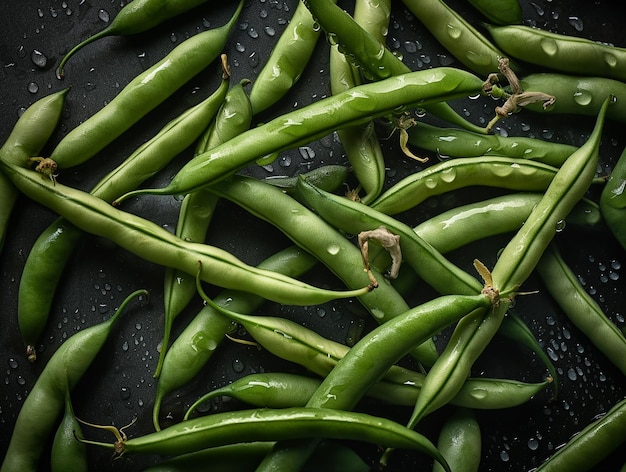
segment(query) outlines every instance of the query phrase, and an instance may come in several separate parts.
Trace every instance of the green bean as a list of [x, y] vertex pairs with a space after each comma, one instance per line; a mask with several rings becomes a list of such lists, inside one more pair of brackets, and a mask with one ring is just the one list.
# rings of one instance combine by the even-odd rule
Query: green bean
[[0, 468], [2, 472], [38, 470], [37, 465], [50, 435], [54, 429], [63, 410], [65, 402], [65, 391], [73, 389], [101, 349], [120, 315], [133, 298], [147, 295], [146, 290], [139, 290], [128, 296], [122, 303], [113, 316], [106, 321], [78, 332], [66, 340], [51, 357], [26, 398], [18, 415], [5, 458]]
[[478, 280], [449, 261], [429, 244], [417, 235], [411, 228], [397, 220], [366, 206], [318, 189], [301, 179], [301, 187], [300, 194], [307, 204], [329, 223], [350, 234], [355, 234], [383, 226], [396, 235], [400, 236], [400, 245], [404, 259], [422, 279], [440, 293], [445, 294], [471, 294], [479, 292], [482, 288]]
[[409, 144], [424, 150], [435, 152], [443, 158], [450, 157], [479, 157], [488, 155], [535, 160], [551, 166], [559, 167], [577, 148], [574, 146], [527, 137], [506, 137], [499, 135], [486, 135], [455, 128], [441, 128], [422, 122], [418, 122], [408, 130]]
[[52, 185], [35, 172], [0, 161], [0, 166], [22, 192], [32, 199], [56, 212], [81, 229], [95, 235], [107, 238], [121, 247], [147, 261], [189, 272], [195, 272], [199, 260], [203, 263], [201, 278], [205, 281], [226, 288], [235, 288], [261, 295], [270, 300], [286, 304], [317, 304], [336, 298], [360, 296], [372, 290], [369, 286], [354, 290], [340, 291], [322, 289], [270, 271], [260, 270], [246, 264], [228, 252], [210, 245], [185, 242], [157, 224], [114, 208], [103, 201], [85, 192], [67, 187], [59, 183]]
[[492, 272], [493, 286], [503, 294], [508, 294], [518, 289], [534, 269], [544, 251], [576, 203], [586, 192], [595, 174], [599, 155], [599, 148], [606, 111], [611, 100], [607, 97], [597, 119], [595, 126], [586, 142], [561, 166], [543, 197], [522, 227], [504, 248]]
[[[78, 228], [62, 218], [58, 218], [42, 232], [31, 248], [25, 263], [20, 282], [18, 296], [18, 322], [29, 360], [33, 362], [36, 358], [36, 344], [46, 326], [47, 321], [59, 281], [76, 245], [84, 233]], [[227, 92], [230, 80], [226, 70], [225, 57], [223, 57], [223, 76], [221, 84], [213, 94], [198, 104], [190, 108], [164, 126], [154, 137], [140, 146], [120, 165], [103, 177], [91, 190], [91, 194], [108, 202], [124, 192], [135, 188], [142, 182], [155, 174], [196, 140], [202, 129], [206, 128], [216, 113]]]
[[59, 77], [64, 77], [64, 66], [71, 56], [88, 44], [101, 38], [114, 35], [130, 35], [147, 31], [169, 19], [185, 12], [199, 5], [203, 4], [207, 0], [193, 0], [189, 1], [173, 0], [134, 0], [134, 2], [126, 5], [119, 11], [113, 21], [103, 30], [91, 36], [74, 47], [65, 55], [61, 61], [58, 70]]
[[84, 442], [114, 450], [116, 454], [154, 454], [169, 455], [183, 454], [221, 445], [254, 441], [270, 441], [294, 438], [308, 438], [349, 439], [416, 450], [427, 454], [439, 461], [445, 462], [433, 444], [424, 436], [385, 418], [365, 414], [308, 407], [304, 408], [270, 409], [266, 408], [219, 413], [213, 415], [196, 418], [177, 424], [162, 430], [126, 440], [121, 435], [114, 444], [91, 441]]
[[[454, 472], [477, 472], [480, 467], [481, 451], [482, 441], [480, 427], [472, 411], [467, 409], [457, 409], [444, 423], [439, 434], [437, 446]], [[442, 472], [443, 470], [437, 462], [433, 467], [433, 472]]]
[[255, 115], [267, 109], [280, 100], [292, 87], [301, 75], [314, 51], [320, 34], [319, 28], [315, 28], [315, 23], [304, 3], [300, 0], [288, 24], [273, 48], [269, 58], [254, 81], [250, 94], [250, 101]]
[[606, 184], [602, 191], [600, 199], [600, 209], [609, 229], [615, 238], [624, 249], [626, 249], [626, 233], [624, 230], [626, 223], [626, 213], [623, 208], [626, 208], [626, 199], [624, 196], [624, 189], [626, 185], [626, 147], [622, 152], [617, 162], [613, 168]]
[[597, 116], [606, 97], [612, 95], [616, 97], [616, 101], [606, 112], [608, 118], [622, 123], [626, 122], [626, 84], [616, 80], [597, 77], [584, 77], [550, 73], [537, 73], [523, 77], [520, 82], [524, 90], [530, 92], [543, 92], [557, 97], [556, 101], [544, 110], [541, 104], [532, 104], [525, 107], [529, 110], [537, 112], [561, 114], [571, 114], [589, 116]]
[[[202, 396], [190, 406], [185, 414], [185, 420], [196, 411], [200, 405], [213, 398], [221, 396], [229, 396], [255, 407], [282, 408], [300, 406], [305, 406], [321, 383], [320, 379], [295, 374], [277, 373], [254, 373], [246, 376]], [[468, 378], [459, 393], [451, 400], [451, 404], [467, 408], [484, 409], [495, 409], [510, 408], [528, 402], [531, 398], [548, 385], [548, 381], [537, 383], [527, 383], [504, 379], [476, 378]], [[425, 374], [415, 373], [415, 377], [421, 379], [417, 382], [401, 384], [383, 380], [372, 385], [366, 392], [367, 396], [391, 405], [414, 406]]]
[[485, 25], [495, 43], [505, 54], [525, 62], [544, 67], [565, 73], [584, 75], [592, 71], [594, 75], [622, 81], [626, 81], [626, 49], [611, 46], [583, 38], [554, 33], [543, 29], [521, 25], [513, 25], [501, 26]]
[[621, 331], [606, 315], [601, 308], [582, 286], [574, 273], [563, 259], [556, 245], [553, 242], [543, 255], [537, 267], [539, 274], [551, 295], [561, 308], [567, 317], [622, 373], [626, 374], [626, 339]]
[[573, 437], [535, 470], [539, 472], [545, 472], [574, 470], [582, 472], [590, 470], [606, 456], [623, 444], [626, 438], [626, 400], [621, 400], [603, 415], [594, 421]]
[[[432, 1], [422, 0], [402, 0], [404, 4], [445, 48], [458, 60], [468, 68], [478, 74], [485, 76], [498, 70], [498, 58], [505, 55], [464, 18], [441, 0]], [[512, 69], [517, 70], [517, 65], [511, 64]]]
[[[9, 136], [0, 149], [1, 158], [15, 163], [19, 165], [26, 165], [28, 158], [39, 154], [53, 133], [60, 119], [68, 89], [63, 90], [46, 96], [29, 106], [19, 118]], [[8, 222], [19, 193], [17, 191], [6, 176], [0, 173], [0, 254], [3, 248]]]
[[[221, 182], [211, 187], [217, 194], [238, 204], [254, 215], [266, 220], [278, 228], [299, 246], [313, 254], [349, 287], [362, 283], [364, 276], [360, 251], [340, 233], [303, 205], [277, 189], [258, 180], [241, 176], [234, 176], [229, 181]], [[379, 280], [379, 287], [358, 299], [378, 323], [383, 323], [405, 311], [409, 308], [406, 302], [387, 280], [383, 280], [381, 274], [374, 272], [374, 276]], [[422, 362], [430, 366], [436, 357], [436, 350], [433, 343], [429, 342], [414, 353]], [[273, 205], [266, 205], [269, 200]]]
[[[372, 384], [379, 380], [387, 369], [405, 355], [417, 344], [422, 342], [453, 322], [473, 311], [488, 306], [491, 302], [487, 296], [482, 294], [472, 296], [450, 295], [439, 297], [411, 309], [376, 328], [356, 343], [324, 380], [307, 404], [307, 408], [342, 409], [348, 410], [353, 408]], [[313, 442], [306, 442], [298, 448], [281, 449], [280, 443], [274, 448], [274, 452], [268, 456], [257, 470], [296, 470], [295, 464], [303, 464], [312, 450]]]
[[87, 447], [76, 438], [81, 437], [82, 433], [80, 425], [78, 421], [75, 417], [71, 402], [70, 388], [66, 388], [65, 395], [65, 412], [54, 436], [52, 448], [50, 464], [51, 472], [65, 472], [70, 471], [80, 472], [89, 470], [87, 458]]
[[[171, 345], [165, 357], [157, 385], [153, 413], [153, 422], [156, 430], [160, 430], [159, 417], [161, 405], [166, 395], [189, 382], [199, 372], [212, 356], [228, 332], [232, 331], [234, 326], [231, 320], [221, 314], [210, 306], [205, 306], [193, 319]], [[278, 252], [259, 264], [260, 269], [269, 270], [294, 277], [300, 276], [316, 264], [317, 260], [310, 254], [294, 246], [290, 246], [286, 249]], [[232, 290], [225, 290], [215, 298], [215, 302], [222, 306], [228, 306], [231, 310], [243, 312], [252, 311], [262, 303], [263, 299], [259, 296], [244, 292]]]
[[213, 62], [220, 54], [243, 6], [241, 1], [234, 14], [227, 24], [221, 27], [199, 33], [184, 41], [157, 63], [137, 76], [128, 84], [105, 106], [71, 131], [57, 144], [50, 156], [61, 169], [78, 165], [86, 161], [95, 155], [181, 87], [185, 83]]
[[494, 24], [503, 25], [507, 25], [520, 24], [522, 21], [522, 12], [519, 0], [496, 0], [467, 0], [473, 6], [489, 20]]
[[[232, 138], [250, 127], [252, 116], [252, 111], [249, 99], [244, 88], [250, 81], [245, 79], [229, 90], [212, 124], [201, 138], [196, 149], [196, 155]], [[164, 334], [157, 364], [154, 374], [155, 378], [159, 376], [165, 354], [168, 348], [170, 332], [175, 319], [191, 300], [195, 293], [195, 283], [191, 275], [167, 267], [165, 275], [164, 288], [164, 304], [165, 308], [164, 323]], [[180, 208], [176, 234], [181, 239], [200, 243], [204, 242], [213, 211], [217, 202], [215, 195], [205, 190], [200, 190], [185, 196]]]
[[[359, 185], [366, 195], [358, 198], [363, 204], [367, 204], [378, 196], [384, 186], [385, 172], [385, 166], [384, 157], [377, 137], [375, 133], [373, 121], [359, 126], [341, 129], [337, 133]], [[361, 1], [355, 3], [354, 17], [355, 21], [380, 42], [384, 42], [390, 19], [391, 2], [387, 0], [374, 3], [370, 1]], [[360, 71], [339, 51], [339, 46], [335, 45], [330, 48], [329, 72], [331, 89], [333, 94], [349, 89], [361, 83]], [[355, 191], [358, 197], [358, 187]]]
[[317, 139], [343, 127], [355, 125], [398, 111], [398, 107], [406, 108], [414, 104], [434, 103], [470, 94], [479, 91], [482, 83], [478, 77], [460, 70], [447, 68], [437, 68], [405, 74], [374, 83], [364, 84], [287, 113], [236, 137], [208, 152], [196, 157], [180, 169], [172, 181], [165, 188], [140, 190], [128, 193], [117, 199], [118, 203], [133, 195], [144, 194], [181, 194], [211, 185], [261, 157]]
[[[305, 2], [315, 19], [326, 32], [329, 43], [338, 45], [338, 51], [346, 55], [349, 61], [356, 64], [367, 79], [386, 79], [393, 75], [401, 75], [412, 71], [401, 60], [385, 47], [385, 43], [379, 39], [382, 32], [367, 31], [363, 28], [349, 15], [330, 0], [310, 0]], [[485, 129], [471, 123], [461, 116], [451, 107], [447, 104], [446, 99], [437, 103], [423, 104], [423, 108], [439, 118], [457, 126], [477, 132], [487, 133]]]
[[[334, 191], [344, 183], [349, 173], [348, 167], [341, 165], [325, 165], [314, 169], [306, 173], [307, 179], [315, 185], [328, 191]], [[265, 178], [263, 181], [281, 189], [288, 194], [297, 196], [297, 183], [300, 178], [298, 174], [291, 177], [278, 176]]]
[[410, 209], [432, 196], [439, 195], [452, 190], [470, 186], [484, 186], [504, 188], [510, 190], [535, 191], [542, 191], [546, 189], [556, 174], [557, 168], [538, 162], [499, 156], [485, 156], [479, 159], [473, 158], [456, 158], [440, 162], [406, 177], [388, 189], [369, 206], [379, 212], [391, 215], [399, 213]]

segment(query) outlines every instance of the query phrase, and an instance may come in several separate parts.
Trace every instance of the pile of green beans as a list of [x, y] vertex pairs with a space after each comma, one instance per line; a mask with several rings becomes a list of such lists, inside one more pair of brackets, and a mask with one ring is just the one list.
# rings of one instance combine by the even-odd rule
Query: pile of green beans
[[[63, 86], [74, 84], [84, 63], [76, 60], [64, 78], [66, 61], [85, 46], [105, 36], [139, 34], [146, 45], [163, 35], [162, 23], [193, 8], [207, 13], [203, 26], [121, 86], [116, 95], [69, 130], [64, 120], [81, 99], [69, 86], [36, 101], [18, 118], [0, 149], [0, 249], [12, 276], [5, 316], [16, 316], [3, 330], [11, 362], [26, 351], [34, 382], [26, 387], [7, 438], [0, 471], [91, 470], [113, 451], [117, 464], [153, 470], [249, 470], [253, 471], [368, 470], [384, 468], [393, 472], [429, 467], [438, 472], [493, 470], [494, 430], [490, 410], [509, 423], [519, 413], [534, 416], [576, 400], [574, 379], [557, 356], [553, 334], [541, 329], [548, 306], [580, 344], [579, 358], [588, 346], [599, 375], [615, 377], [615, 388], [572, 425], [555, 416], [545, 441], [564, 446], [514, 458], [514, 470], [591, 470], [625, 443], [626, 347], [623, 322], [613, 307], [621, 292], [597, 295], [584, 281], [583, 268], [569, 265], [569, 244], [598, 238], [624, 250], [626, 158], [609, 155], [622, 141], [612, 127], [626, 120], [623, 48], [530, 27], [518, 2], [469, 1], [473, 14], [441, 0], [357, 0], [354, 7], [331, 0], [295, 0], [281, 5], [286, 22], [257, 70], [238, 78], [244, 46], [234, 39], [256, 12], [249, 2], [135, 0], [122, 8], [109, 26], [64, 51], [57, 72]], [[134, 377], [134, 365], [119, 360], [128, 347], [112, 334], [122, 311], [135, 297], [148, 297], [145, 288], [131, 293], [111, 317], [99, 317], [53, 347], [53, 334], [67, 322], [66, 293], [85, 254], [124, 263], [123, 271], [137, 283], [159, 279], [150, 304], [130, 326], [148, 325], [159, 339], [137, 337], [145, 346], [144, 364], [152, 397], [137, 401], [151, 407], [151, 415], [132, 409], [93, 408], [91, 398], [114, 371], [117, 379]], [[400, 15], [426, 28], [426, 34], [455, 59], [417, 68], [389, 48]], [[544, 126], [557, 115], [584, 115], [564, 138], [523, 136], [507, 123]], [[54, 222], [33, 243], [12, 231], [12, 222], [34, 221], [39, 211]], [[498, 115], [503, 129], [487, 127], [495, 102], [507, 99], [515, 113]], [[138, 126], [150, 127], [150, 136], [132, 149], [126, 142]], [[303, 100], [299, 94], [314, 80], [324, 92]], [[288, 160], [298, 146], [303, 157], [301, 168], [289, 167]], [[477, 118], [460, 107], [481, 106], [486, 114]], [[213, 8], [229, 18], [210, 27]], [[333, 150], [305, 158], [309, 145]], [[233, 352], [235, 361], [226, 374], [219, 368]], [[109, 164], [91, 159], [111, 152]], [[510, 71], [502, 66], [504, 54], [510, 54]], [[285, 165], [272, 179], [260, 178]], [[312, 64], [323, 54], [322, 70]], [[123, 147], [126, 161], [113, 155]]]

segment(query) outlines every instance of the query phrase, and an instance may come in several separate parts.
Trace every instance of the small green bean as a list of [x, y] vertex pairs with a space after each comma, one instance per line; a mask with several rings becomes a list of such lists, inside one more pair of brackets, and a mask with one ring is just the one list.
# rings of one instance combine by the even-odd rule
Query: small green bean
[[50, 464], [51, 472], [65, 472], [69, 471], [82, 472], [86, 472], [89, 470], [87, 458], [87, 447], [76, 438], [81, 437], [82, 433], [80, 425], [78, 421], [75, 417], [71, 402], [70, 388], [67, 388], [65, 392], [65, 412], [55, 434], [52, 447]]
[[606, 315], [598, 304], [586, 291], [574, 273], [563, 259], [556, 245], [553, 242], [543, 255], [537, 267], [539, 274], [551, 295], [557, 302], [567, 317], [613, 364], [617, 366], [622, 373], [626, 374], [626, 339], [621, 331]]
[[540, 28], [521, 25], [511, 25], [501, 26], [485, 25], [495, 43], [505, 54], [525, 62], [541, 66], [565, 73], [584, 75], [592, 71], [594, 75], [622, 81], [626, 81], [626, 49], [611, 46], [584, 38], [554, 33]]
[[621, 400], [603, 415], [591, 423], [573, 437], [535, 470], [539, 472], [551, 472], [573, 470], [580, 472], [589, 471], [607, 455], [624, 443], [626, 436], [626, 400]]
[[188, 0], [184, 1], [176, 0], [134, 0], [134, 2], [126, 5], [120, 10], [112, 22], [104, 29], [78, 44], [74, 47], [65, 55], [61, 61], [58, 70], [59, 77], [64, 77], [64, 66], [71, 56], [88, 44], [101, 38], [114, 35], [131, 35], [146, 31], [173, 17], [183, 13], [193, 8], [206, 2], [206, 0]]
[[624, 190], [626, 186], [626, 149], [624, 149], [613, 169], [605, 186], [602, 191], [600, 201], [600, 207], [604, 220], [615, 238], [624, 249], [626, 249], [626, 233], [625, 229], [626, 223], [626, 198], [624, 194]]
[[522, 12], [519, 0], [467, 0], [473, 6], [490, 21], [495, 24], [502, 25], [507, 25], [520, 24], [522, 21]]

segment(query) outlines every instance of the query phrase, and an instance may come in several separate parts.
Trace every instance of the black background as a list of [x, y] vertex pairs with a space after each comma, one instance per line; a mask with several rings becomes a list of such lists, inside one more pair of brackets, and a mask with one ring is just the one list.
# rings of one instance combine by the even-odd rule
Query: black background
[[[151, 291], [150, 305], [135, 304], [121, 319], [95, 363], [72, 395], [79, 417], [102, 424], [124, 425], [136, 416], [139, 421], [127, 432], [133, 437], [151, 430], [151, 413], [156, 383], [152, 378], [163, 321], [162, 296], [163, 268], [147, 263], [99, 238], [85, 237], [71, 260], [58, 289], [50, 321], [41, 340], [39, 359], [34, 365], [26, 362], [16, 320], [17, 293], [22, 267], [33, 241], [56, 217], [52, 212], [20, 197], [14, 212], [0, 263], [0, 367], [0, 457], [4, 454], [18, 410], [47, 360], [64, 339], [83, 328], [106, 319], [131, 291], [144, 287]], [[121, 7], [120, 1], [74, 0], [48, 2], [27, 0], [0, 3], [0, 140], [4, 142], [20, 113], [38, 98], [72, 85], [60, 128], [51, 139], [49, 150], [69, 131], [112, 99], [130, 79], [157, 61], [181, 41], [206, 28], [222, 25], [234, 10], [235, 2], [208, 3], [147, 33], [128, 38], [105, 38], [83, 49], [68, 63], [64, 82], [54, 76], [61, 56], [73, 45], [105, 26], [103, 11], [112, 19]], [[528, 404], [511, 410], [478, 413], [483, 435], [482, 470], [513, 471], [532, 469], [589, 422], [626, 395], [625, 378], [565, 318], [546, 293], [519, 298], [516, 308], [554, 360], [563, 389], [558, 400], [548, 403], [549, 393], [540, 394]], [[623, 251], [608, 232], [566, 229], [556, 236], [566, 259], [613, 321], [624, 327]], [[60, 174], [60, 182], [87, 190], [172, 118], [213, 92], [219, 80], [215, 63], [109, 147], [85, 164]], [[296, 1], [248, 0], [227, 46], [234, 83], [244, 78], [254, 80], [293, 11]], [[523, 2], [524, 24], [623, 46], [621, 27], [610, 1], [552, 1]], [[300, 371], [295, 367], [248, 346], [224, 344], [198, 379], [166, 400], [162, 411], [176, 418], [198, 395], [253, 371]], [[289, 242], [279, 231], [226, 202], [220, 202], [207, 241], [230, 251], [253, 265]], [[413, 69], [450, 65], [462, 67], [399, 2], [394, 2], [387, 44]], [[369, 329], [373, 323], [355, 301], [339, 301], [319, 307], [285, 307], [268, 303], [261, 311], [291, 317], [342, 343], [360, 328]], [[590, 132], [594, 118], [544, 116], [523, 112], [499, 123], [495, 132], [534, 137], [580, 145]], [[547, 374], [542, 364], [521, 346], [498, 336], [477, 364], [473, 374], [538, 382]], [[309, 145], [314, 157], [299, 149], [284, 152], [270, 167], [250, 167], [245, 172], [259, 177], [294, 175], [324, 164], [347, 163], [337, 140], [330, 136]], [[315, 57], [293, 91], [278, 106], [255, 118], [256, 123], [328, 95], [328, 44], [320, 40]], [[149, 217], [174, 231], [180, 201], [172, 197], [144, 197], [129, 203], [126, 209]], [[422, 219], [469, 200], [493, 195], [493, 191], [473, 189], [432, 199], [400, 218], [413, 225]], [[490, 266], [507, 238], [493, 238], [452, 253], [451, 258], [469, 271], [476, 256]], [[599, 173], [607, 174], [626, 144], [621, 123], [609, 122], [604, 132]], [[424, 166], [402, 156], [393, 141], [384, 141], [388, 171], [387, 186]], [[108, 451], [89, 448], [94, 470], [138, 470], [156, 458], [128, 457], [112, 462]], [[453, 105], [469, 113], [469, 119], [482, 125], [492, 117], [494, 102], [485, 97]], [[413, 470], [429, 461], [418, 454], [398, 453], [388, 470]], [[392, 408], [366, 401], [360, 409], [387, 415], [403, 422], [410, 412], [402, 408]], [[168, 182], [190, 153], [185, 153], [145, 186], [159, 187]], [[467, 2], [450, 0], [449, 4], [478, 26], [482, 18]], [[313, 283], [342, 287], [322, 268], [305, 277]], [[424, 421], [423, 430], [434, 439], [446, 408]], [[197, 299], [176, 321], [175, 335], [202, 306]], [[618, 470], [626, 459], [617, 451], [596, 470]], [[367, 459], [375, 462], [378, 452], [373, 448], [359, 448]], [[241, 407], [233, 401], [215, 404], [215, 410]], [[529, 290], [542, 287], [534, 277], [526, 283]], [[46, 56], [43, 68], [32, 60]], [[445, 334], [436, 340], [441, 347]]]

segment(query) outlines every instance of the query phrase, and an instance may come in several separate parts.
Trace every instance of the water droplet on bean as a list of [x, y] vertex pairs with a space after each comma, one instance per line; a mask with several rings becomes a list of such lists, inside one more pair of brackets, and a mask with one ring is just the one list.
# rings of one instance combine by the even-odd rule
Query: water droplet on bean
[[590, 104], [593, 98], [592, 94], [588, 91], [584, 90], [579, 90], [574, 93], [574, 101], [580, 105], [585, 106]]
[[558, 47], [557, 43], [553, 39], [547, 38], [543, 38], [540, 42], [540, 46], [546, 55], [550, 56], [554, 56], [556, 55], [558, 51]]

